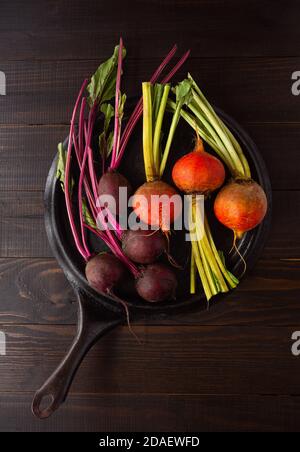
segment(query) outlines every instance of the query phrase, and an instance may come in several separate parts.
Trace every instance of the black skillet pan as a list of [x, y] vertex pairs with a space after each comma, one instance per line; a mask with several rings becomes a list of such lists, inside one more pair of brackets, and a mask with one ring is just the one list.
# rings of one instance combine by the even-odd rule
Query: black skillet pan
[[[84, 275], [84, 264], [74, 245], [68, 224], [64, 196], [60, 186], [56, 179], [56, 157], [50, 169], [45, 190], [45, 219], [47, 234], [53, 253], [77, 295], [78, 303], [78, 332], [68, 353], [59, 366], [41, 388], [35, 394], [32, 405], [33, 414], [40, 418], [47, 418], [64, 402], [79, 365], [93, 344], [102, 336], [126, 320], [121, 307], [108, 297], [98, 294], [88, 285]], [[254, 230], [247, 233], [239, 244], [239, 249], [247, 261], [248, 270], [255, 264], [264, 246], [270, 228], [272, 204], [271, 185], [266, 167], [256, 146], [244, 130], [230, 117], [217, 109], [219, 114], [239, 140], [249, 161], [254, 179], [259, 182], [267, 194], [269, 209], [264, 222]], [[128, 287], [122, 295], [127, 301], [132, 320], [143, 317], [155, 319], [163, 317], [169, 317], [187, 310], [203, 309], [206, 307], [204, 293], [199, 285], [197, 295], [189, 295], [189, 271], [180, 272], [180, 287], [176, 301], [160, 304], [145, 303]], [[135, 188], [144, 183], [144, 174], [141, 147], [141, 133], [139, 129], [133, 136], [126, 151], [122, 172], [126, 175]], [[185, 152], [176, 152], [176, 148], [187, 152], [192, 145], [193, 134], [191, 128], [181, 121], [177, 131], [169, 167], [172, 168], [173, 162]], [[230, 249], [232, 241], [231, 233], [220, 225], [212, 216], [210, 222], [217, 245], [226, 252]], [[177, 231], [171, 242], [175, 243], [172, 253], [178, 262], [185, 263], [189, 254], [189, 246]], [[226, 254], [227, 264], [230, 270], [238, 277], [242, 272], [243, 266], [238, 256]], [[95, 242], [90, 236], [91, 246], [96, 250], [103, 250], [106, 246], [101, 242]], [[212, 199], [206, 202], [206, 211], [211, 212]], [[224, 295], [219, 295], [216, 300], [224, 299]], [[170, 180], [170, 174], [166, 174], [166, 178]]]

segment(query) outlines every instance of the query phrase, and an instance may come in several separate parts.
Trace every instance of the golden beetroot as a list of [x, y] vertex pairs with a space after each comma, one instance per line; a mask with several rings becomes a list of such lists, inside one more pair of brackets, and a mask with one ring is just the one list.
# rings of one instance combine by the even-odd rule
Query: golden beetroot
[[267, 211], [267, 199], [264, 191], [259, 184], [252, 180], [237, 179], [232, 181], [223, 188], [219, 193], [216, 198], [214, 206], [214, 211], [217, 218], [220, 222], [228, 228], [234, 231], [236, 237], [241, 238], [245, 232], [253, 229], [263, 221]]
[[180, 158], [173, 167], [172, 176], [175, 185], [182, 191], [189, 194], [195, 194], [199, 193], [204, 194], [208, 194], [214, 191], [223, 185], [225, 178], [225, 171], [224, 166], [220, 160], [205, 151], [202, 141], [198, 136], [194, 150], [188, 154]]

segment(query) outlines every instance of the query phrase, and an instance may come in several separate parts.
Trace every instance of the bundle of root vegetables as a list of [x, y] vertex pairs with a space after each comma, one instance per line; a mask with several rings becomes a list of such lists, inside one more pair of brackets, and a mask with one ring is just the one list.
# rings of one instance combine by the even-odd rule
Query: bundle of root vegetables
[[[233, 232], [233, 247], [238, 251], [237, 241], [247, 232], [262, 222], [267, 210], [267, 200], [263, 189], [252, 179], [248, 162], [238, 141], [216, 113], [190, 74], [182, 81], [174, 86], [170, 83], [174, 76], [188, 58], [189, 52], [185, 53], [171, 69], [167, 70], [177, 50], [175, 45], [147, 82], [141, 82], [142, 96], [129, 117], [126, 108], [126, 96], [121, 90], [121, 82], [126, 51], [121, 39], [111, 58], [101, 64], [90, 80], [85, 80], [77, 97], [71, 120], [67, 151], [60, 142], [58, 150], [57, 176], [64, 191], [67, 213], [74, 244], [85, 263], [86, 278], [92, 288], [121, 304], [128, 314], [126, 301], [120, 297], [119, 288], [126, 278], [134, 278], [136, 292], [145, 303], [166, 302], [176, 297], [177, 273], [187, 271], [186, 267], [180, 269], [170, 254], [170, 241], [176, 240], [176, 235], [171, 233], [173, 223], [183, 211], [170, 201], [176, 194], [188, 194], [191, 201], [189, 214], [191, 239], [190, 280], [190, 292], [194, 293], [202, 288], [196, 283], [199, 277], [207, 299], [235, 288], [240, 281], [227, 269], [224, 253], [217, 249], [206, 215], [201, 213], [197, 200], [200, 194], [206, 198], [219, 189], [214, 205], [214, 214], [221, 223]], [[145, 171], [145, 183], [133, 194], [130, 182], [119, 170], [122, 160], [126, 158], [126, 149], [130, 144], [130, 137], [140, 119], [144, 121], [141, 142]], [[185, 153], [172, 168], [173, 185], [166, 183], [164, 176], [174, 144], [173, 140], [180, 120], [187, 122], [195, 131], [194, 151]], [[133, 195], [130, 214], [134, 213], [143, 226], [136, 230], [124, 229], [118, 215], [120, 189], [126, 189], [129, 196]], [[109, 251], [101, 252], [91, 248], [87, 234], [94, 234], [104, 242]], [[115, 210], [111, 210], [98, 199], [109, 195], [115, 200]], [[225, 168], [231, 173], [231, 179], [225, 182], [226, 173]], [[166, 256], [168, 264], [161, 262], [161, 256]]]

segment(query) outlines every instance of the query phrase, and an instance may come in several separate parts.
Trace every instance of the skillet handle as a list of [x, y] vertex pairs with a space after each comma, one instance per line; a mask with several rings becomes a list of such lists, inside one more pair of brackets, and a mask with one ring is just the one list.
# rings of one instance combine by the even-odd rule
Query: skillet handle
[[[35, 393], [32, 404], [32, 411], [35, 416], [41, 419], [47, 418], [53, 414], [65, 401], [75, 375], [84, 357], [97, 340], [122, 322], [122, 317], [113, 316], [102, 308], [103, 319], [99, 321], [99, 306], [97, 306], [91, 301], [77, 292], [77, 296], [79, 304], [78, 313], [78, 329], [77, 334], [66, 356], [58, 367], [40, 389]], [[44, 409], [41, 406], [43, 399], [47, 399], [47, 405]]]

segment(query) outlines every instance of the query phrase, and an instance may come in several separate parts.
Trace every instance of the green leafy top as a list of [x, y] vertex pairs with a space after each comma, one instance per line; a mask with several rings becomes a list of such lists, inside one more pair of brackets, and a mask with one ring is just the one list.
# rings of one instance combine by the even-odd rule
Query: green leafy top
[[127, 98], [126, 94], [124, 92], [120, 97], [118, 109], [119, 119], [120, 123], [122, 121], [124, 113], [124, 109]]
[[179, 83], [178, 84], [175, 88], [176, 100], [177, 103], [181, 102], [181, 105], [187, 104], [188, 105], [192, 99], [192, 90], [193, 80], [187, 79], [185, 79]]
[[111, 120], [114, 116], [114, 109], [111, 104], [107, 103], [105, 103], [101, 105], [100, 110], [103, 114], [104, 116], [104, 120], [103, 131], [100, 133], [99, 138], [99, 145], [100, 153], [103, 159], [105, 160], [110, 154], [112, 150], [113, 142], [113, 131], [109, 132], [109, 128], [111, 121]]
[[[90, 84], [86, 87], [89, 94], [88, 102], [92, 106], [95, 102], [99, 102], [101, 104], [110, 100], [115, 96], [115, 89], [117, 73], [118, 62], [118, 58], [119, 46], [116, 46], [114, 50], [113, 55], [99, 66], [95, 73], [91, 78]], [[127, 49], [123, 48], [123, 58], [125, 58]]]
[[105, 103], [101, 105], [100, 110], [104, 115], [104, 131], [107, 132], [109, 128], [111, 120], [114, 116], [115, 113], [114, 110], [113, 106], [109, 103]]
[[82, 199], [82, 212], [85, 224], [86, 224], [96, 230], [97, 230], [97, 226], [87, 206], [85, 199]]
[[[56, 177], [58, 181], [59, 181], [62, 189], [64, 192], [65, 186], [65, 171], [67, 155], [67, 152], [63, 145], [63, 143], [59, 143], [58, 146], [58, 152], [56, 173]], [[74, 181], [71, 177], [70, 180], [70, 185], [69, 189], [71, 194], [74, 185]]]

